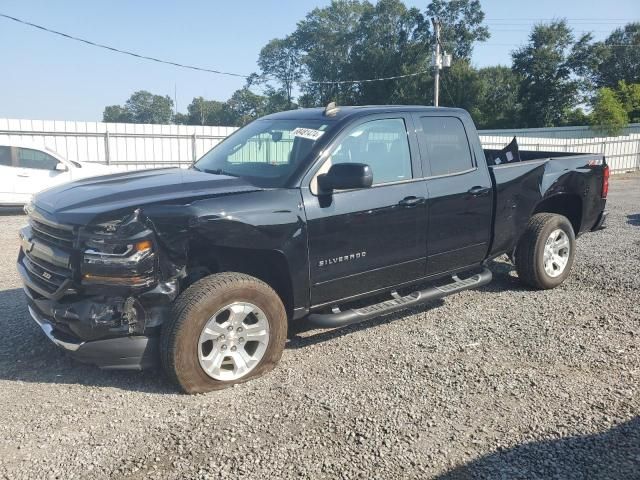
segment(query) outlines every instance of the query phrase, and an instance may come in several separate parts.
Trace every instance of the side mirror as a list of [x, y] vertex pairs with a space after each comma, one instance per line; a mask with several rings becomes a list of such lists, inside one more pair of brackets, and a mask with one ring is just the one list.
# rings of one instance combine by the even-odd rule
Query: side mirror
[[320, 194], [329, 194], [334, 190], [358, 189], [371, 187], [373, 180], [373, 174], [369, 165], [360, 163], [341, 163], [333, 165], [326, 174], [319, 175], [317, 179]]
[[53, 170], [61, 172], [65, 172], [69, 170], [67, 166], [63, 163], [62, 162], [58, 162]]

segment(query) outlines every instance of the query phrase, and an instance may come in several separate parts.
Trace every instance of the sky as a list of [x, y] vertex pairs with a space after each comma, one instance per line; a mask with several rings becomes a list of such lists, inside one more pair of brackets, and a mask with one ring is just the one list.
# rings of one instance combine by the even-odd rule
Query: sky
[[[256, 72], [258, 52], [270, 39], [287, 35], [295, 29], [296, 23], [314, 8], [327, 5], [331, 0], [244, 0], [222, 1], [188, 0], [181, 1], [151, 0], [95, 2], [84, 0], [0, 0], [0, 12], [92, 41], [172, 61], [245, 74]], [[202, 96], [209, 99], [224, 100], [244, 84], [243, 79], [192, 71], [145, 61], [88, 46], [0, 18], [0, 118], [100, 121], [105, 105], [123, 104], [133, 91], [144, 89], [157, 94], [176, 96], [179, 111], [184, 111], [194, 96]], [[597, 39], [603, 39], [615, 28], [631, 21], [640, 21], [640, 0], [526, 0], [481, 0], [491, 34], [487, 43], [476, 45], [472, 62], [479, 67], [498, 64], [510, 65], [510, 52], [525, 42], [533, 24], [555, 18], [566, 18], [577, 33], [591, 30]], [[405, 4], [425, 10], [429, 0], [405, 0]]]

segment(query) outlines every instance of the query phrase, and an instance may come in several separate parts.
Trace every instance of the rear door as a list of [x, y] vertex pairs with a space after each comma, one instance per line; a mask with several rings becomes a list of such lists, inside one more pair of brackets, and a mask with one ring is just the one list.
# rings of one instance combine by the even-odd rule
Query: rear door
[[487, 170], [475, 156], [467, 131], [475, 135], [475, 129], [468, 122], [466, 128], [464, 122], [456, 116], [415, 114], [415, 120], [429, 198], [429, 215], [427, 235], [427, 274], [435, 274], [450, 271], [477, 264], [485, 258], [490, 244], [492, 223], [493, 193], [491, 179]]
[[[305, 181], [302, 192], [307, 220], [312, 304], [317, 305], [329, 303], [416, 279], [424, 276], [426, 259], [426, 189], [422, 177], [417, 145], [414, 136], [408, 137], [407, 128], [411, 121], [410, 115], [397, 115], [367, 117], [348, 127], [329, 148], [324, 162]], [[334, 191], [332, 195], [316, 195], [316, 175], [327, 171], [333, 163], [367, 163], [373, 171], [373, 187], [354, 190]]]

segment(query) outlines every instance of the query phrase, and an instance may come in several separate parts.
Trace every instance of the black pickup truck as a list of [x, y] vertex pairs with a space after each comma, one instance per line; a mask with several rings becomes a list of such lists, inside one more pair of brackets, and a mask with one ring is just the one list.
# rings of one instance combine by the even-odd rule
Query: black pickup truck
[[603, 156], [552, 152], [484, 151], [469, 114], [459, 109], [420, 107], [330, 107], [323, 109], [303, 109], [266, 116], [233, 133], [188, 169], [176, 168], [131, 172], [78, 181], [43, 191], [26, 208], [29, 223], [20, 231], [21, 245], [17, 266], [23, 280], [30, 314], [50, 339], [78, 359], [109, 369], [140, 369], [160, 363], [170, 378], [189, 394], [213, 390], [260, 376], [275, 366], [284, 351], [288, 322], [298, 320], [324, 327], [339, 327], [489, 283], [492, 277], [487, 261], [504, 254], [511, 256], [521, 281], [534, 288], [554, 288], [568, 277], [576, 249], [576, 236], [603, 227], [609, 171]]

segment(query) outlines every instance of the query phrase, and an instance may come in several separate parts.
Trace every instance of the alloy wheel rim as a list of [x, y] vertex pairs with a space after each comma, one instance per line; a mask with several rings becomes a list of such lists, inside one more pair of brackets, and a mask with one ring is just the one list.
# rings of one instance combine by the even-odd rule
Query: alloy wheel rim
[[207, 375], [217, 380], [224, 381], [236, 380], [248, 374], [260, 363], [267, 349], [270, 334], [267, 316], [260, 308], [253, 304], [246, 302], [234, 302], [222, 308], [211, 317], [205, 324], [199, 338], [198, 345], [198, 356], [200, 365]]
[[547, 275], [553, 278], [560, 276], [565, 270], [569, 260], [570, 252], [570, 242], [567, 233], [561, 229], [555, 229], [549, 236], [545, 242], [543, 259], [544, 269]]

